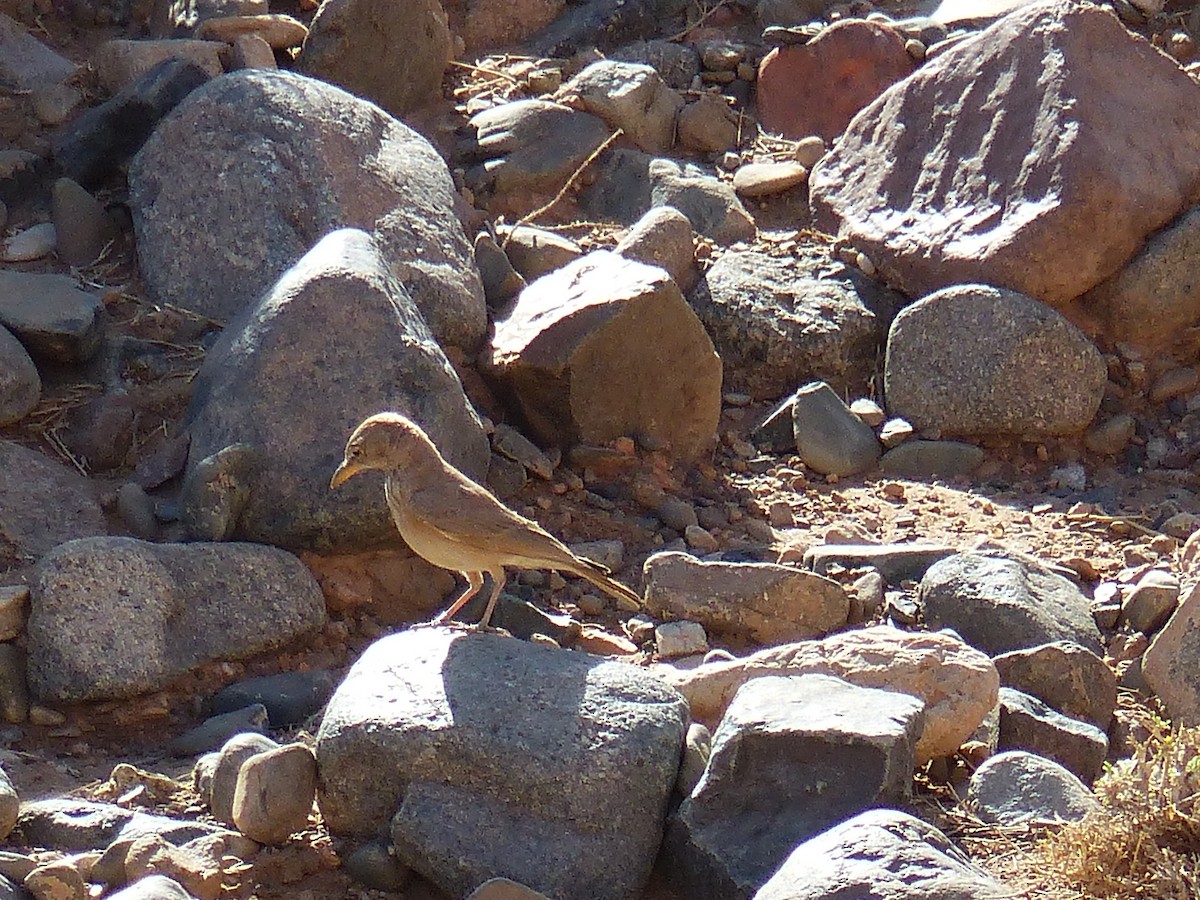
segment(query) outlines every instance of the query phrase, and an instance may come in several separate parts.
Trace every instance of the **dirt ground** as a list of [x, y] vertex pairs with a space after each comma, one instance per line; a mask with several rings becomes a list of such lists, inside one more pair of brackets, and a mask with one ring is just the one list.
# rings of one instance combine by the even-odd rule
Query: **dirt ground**
[[[998, 442], [989, 447], [988, 461], [972, 478], [943, 483], [872, 477], [832, 481], [808, 472], [794, 456], [758, 456], [744, 441], [769, 410], [768, 405], [726, 405], [712, 459], [683, 469], [657, 453], [613, 452], [575, 476], [628, 486], [644, 478], [697, 506], [720, 505], [730, 522], [716, 533], [722, 549], [742, 551], [749, 558], [799, 563], [805, 548], [828, 541], [933, 541], [965, 549], [988, 541], [1070, 567], [1089, 585], [1119, 578], [1177, 553], [1177, 541], [1156, 531], [1170, 514], [1194, 506], [1200, 479], [1192, 469], [1140, 470], [1135, 463], [1088, 457], [1075, 441]], [[63, 710], [63, 723], [5, 728], [0, 762], [25, 800], [64, 794], [111, 799], [131, 793], [107, 781], [120, 762], [181, 780], [172, 795], [144, 791], [125, 803], [146, 802], [167, 814], [204, 818], [207, 814], [189, 787], [188, 760], [171, 760], [161, 751], [171, 738], [202, 719], [204, 700], [223, 684], [252, 675], [311, 668], [348, 666], [365, 645], [393, 626], [361, 608], [339, 615], [318, 635], [286, 651], [248, 662], [210, 663], [153, 696]], [[210, 324], [180, 310], [155, 306], [144, 299], [129, 231], [98, 266], [77, 275], [103, 293], [114, 333], [162, 344], [167, 369], [123, 372], [138, 412], [137, 459], [149, 457], [177, 433]], [[631, 499], [616, 499], [615, 510], [601, 508], [568, 477], [531, 481], [511, 503], [569, 542], [615, 537], [625, 541], [628, 566], [620, 575], [628, 584], [639, 585], [641, 562], [663, 539]], [[355, 887], [338, 867], [335, 846], [314, 815], [311, 828], [282, 848], [265, 850], [246, 868], [230, 875], [228, 898], [316, 898], [385, 896]], [[70, 464], [77, 464], [60, 440], [75, 410], [100, 391], [96, 370], [46, 372], [43, 404], [19, 427], [0, 431], [0, 437], [17, 440]], [[126, 34], [116, 27], [81, 27], [50, 13], [39, 18], [39, 37], [72, 59], [84, 60], [101, 40]], [[803, 196], [787, 196], [757, 210], [766, 246], [800, 235], [805, 224]], [[0, 93], [0, 136], [21, 133], [36, 148], [47, 137], [13, 96]], [[620, 234], [610, 227], [564, 221], [569, 203], [537, 224], [563, 227], [592, 245], [610, 245]], [[1057, 481], [1056, 467], [1082, 460], [1089, 475], [1090, 492], [1106, 502], [1089, 505]], [[579, 592], [570, 586], [564, 591], [536, 590], [539, 603], [563, 607], [619, 635], [624, 625], [617, 617], [584, 617], [573, 602]], [[426, 134], [446, 136], [459, 121], [450, 100], [424, 113]], [[10, 209], [9, 233], [46, 218], [46, 204], [39, 200]], [[108, 500], [130, 473], [129, 467], [93, 477]], [[947, 799], [936, 771], [923, 777], [933, 804]], [[113, 183], [99, 197], [120, 209], [124, 185]], [[20, 265], [20, 270], [69, 272], [54, 261]], [[416, 898], [441, 896], [416, 881], [402, 896]], [[317, 728], [314, 722], [281, 738], [306, 740]], [[1141, 412], [1150, 423], [1164, 421], [1164, 410], [1148, 407]], [[447, 97], [465, 83], [462, 71], [448, 78]], [[671, 897], [658, 877], [649, 897]], [[22, 572], [0, 575], [6, 584]]]

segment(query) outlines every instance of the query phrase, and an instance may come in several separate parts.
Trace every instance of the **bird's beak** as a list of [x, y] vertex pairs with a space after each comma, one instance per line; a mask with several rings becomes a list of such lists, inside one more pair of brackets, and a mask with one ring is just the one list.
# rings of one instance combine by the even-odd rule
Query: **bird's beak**
[[334, 473], [330, 482], [330, 489], [336, 489], [361, 471], [361, 467], [344, 460]]

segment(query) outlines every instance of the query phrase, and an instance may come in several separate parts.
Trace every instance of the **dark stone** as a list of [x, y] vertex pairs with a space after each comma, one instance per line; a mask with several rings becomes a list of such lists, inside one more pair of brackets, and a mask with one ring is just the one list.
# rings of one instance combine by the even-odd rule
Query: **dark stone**
[[51, 139], [54, 157], [65, 172], [83, 187], [94, 188], [136, 154], [161, 120], [193, 90], [210, 79], [200, 66], [182, 59], [168, 59], [158, 64], [107, 101], [86, 111], [59, 130]]

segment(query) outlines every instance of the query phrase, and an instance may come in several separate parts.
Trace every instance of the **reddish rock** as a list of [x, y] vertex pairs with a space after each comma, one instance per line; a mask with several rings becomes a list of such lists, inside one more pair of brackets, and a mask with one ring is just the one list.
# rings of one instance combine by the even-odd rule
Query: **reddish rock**
[[722, 365], [702, 324], [666, 270], [599, 250], [531, 283], [519, 296], [509, 315], [497, 322], [488, 353], [491, 372], [514, 397], [536, 440], [552, 444], [604, 443], [625, 435], [650, 438], [669, 446], [680, 458], [694, 457], [712, 445], [720, 414]]
[[448, 0], [444, 5], [452, 30], [463, 37], [466, 52], [471, 52], [520, 43], [552, 22], [565, 8], [565, 0]]
[[837, 234], [868, 256], [884, 279], [914, 297], [952, 284], [975, 281], [1013, 289], [1060, 307], [1122, 267], [1150, 234], [1200, 199], [1200, 88], [1168, 57], [1132, 34], [1106, 9], [1055, 0], [1019, 10], [932, 60], [863, 110], [810, 175], [810, 197], [818, 226]]
[[842, 133], [855, 115], [879, 96], [886, 89], [912, 72], [916, 64], [905, 49], [904, 40], [895, 30], [881, 23], [863, 20], [846, 20], [827, 28], [809, 44], [775, 48], [762, 62], [758, 77], [758, 112], [762, 128], [793, 140], [816, 134], [830, 141]]

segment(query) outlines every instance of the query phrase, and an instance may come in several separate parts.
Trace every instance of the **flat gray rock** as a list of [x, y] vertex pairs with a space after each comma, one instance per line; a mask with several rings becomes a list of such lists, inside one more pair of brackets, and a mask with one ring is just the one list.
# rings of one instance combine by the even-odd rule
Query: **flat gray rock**
[[324, 599], [311, 573], [292, 555], [273, 547], [255, 544], [153, 544], [125, 537], [96, 537], [65, 542], [42, 559], [31, 580], [31, 613], [27, 624], [29, 680], [32, 693], [44, 703], [71, 702], [129, 696], [151, 691], [203, 661], [246, 658], [278, 647], [320, 626], [325, 620]]
[[1078, 328], [1049, 306], [1015, 292], [982, 285], [960, 285], [940, 290], [905, 308], [894, 320], [888, 336], [884, 378], [889, 414], [907, 419], [919, 431], [956, 435], [1001, 434], [1064, 434], [1084, 431], [1096, 414], [1107, 382], [1107, 367], [1098, 349]]
[[81, 289], [75, 279], [60, 275], [0, 271], [0, 323], [13, 333], [33, 356], [54, 362], [71, 364], [85, 362], [95, 353], [100, 343], [102, 303], [98, 295]]
[[1003, 825], [1016, 825], [1033, 821], [1077, 821], [1101, 809], [1098, 800], [1076, 775], [1061, 765], [1040, 755], [1021, 750], [1000, 753], [985, 760], [973, 774], [969, 783], [967, 801], [982, 820]]
[[846, 624], [850, 599], [839, 583], [814, 573], [769, 563], [705, 562], [681, 552], [663, 552], [650, 555], [643, 567], [647, 611], [656, 616], [699, 622], [710, 633], [740, 636], [771, 645], [821, 636]]
[[711, 755], [700, 782], [671, 818], [664, 845], [669, 870], [686, 897], [707, 900], [749, 897], [770, 878], [797, 844], [867, 808], [903, 802], [910, 794], [916, 744], [925, 724], [925, 702], [903, 693], [856, 686], [835, 677], [814, 674], [784, 677], [768, 676], [753, 679], [739, 689], [713, 736]]
[[676, 777], [688, 718], [686, 702], [676, 691], [638, 667], [498, 636], [422, 627], [380, 639], [365, 652], [329, 701], [317, 739], [321, 811], [332, 833], [369, 837], [388, 827], [399, 859], [454, 896], [463, 896], [490, 878], [504, 876], [565, 900], [636, 897], [648, 877], [660, 841], [667, 800]]
[[959, 441], [914, 440], [905, 442], [886, 451], [880, 459], [879, 468], [885, 475], [916, 479], [924, 479], [938, 477], [947, 478], [967, 475], [979, 467], [987, 454], [979, 447]]
[[836, 898], [859, 900], [1007, 900], [1013, 896], [1011, 889], [972, 864], [943, 833], [924, 821], [893, 809], [874, 809], [862, 813], [798, 845], [771, 879], [753, 895], [754, 900], [832, 900]]
[[931, 566], [922, 579], [918, 594], [928, 626], [935, 628], [952, 628], [968, 643], [992, 655], [1034, 647], [1055, 641], [1071, 641], [1097, 653], [1102, 652], [1101, 636], [1092, 616], [1089, 601], [1072, 581], [1041, 567], [1004, 557], [972, 552], [951, 556]]
[[812, 380], [826, 381], [839, 390], [860, 391], [874, 373], [879, 351], [900, 296], [834, 260], [797, 254], [775, 255], [756, 249], [727, 251], [715, 262], [688, 297], [730, 369], [731, 382], [746, 379], [742, 388], [758, 398], [777, 398]]
[[920, 580], [933, 564], [954, 554], [954, 550], [950, 546], [921, 542], [901, 542], [885, 544], [828, 544], [811, 547], [806, 550], [803, 559], [803, 565], [820, 574], [828, 574], [836, 567], [849, 569], [869, 567], [878, 571], [889, 585], [896, 585], [905, 580]]
[[723, 183], [696, 165], [655, 157], [635, 150], [618, 149], [604, 155], [596, 167], [597, 180], [581, 196], [583, 208], [592, 215], [631, 225], [654, 206], [673, 206], [687, 217], [695, 231], [723, 244], [752, 239], [756, 233], [756, 225], [730, 185]]
[[176, 844], [181, 844], [198, 837], [215, 834], [231, 835], [230, 831], [219, 826], [188, 820], [179, 820], [124, 808], [115, 804], [66, 798], [54, 798], [26, 802], [22, 806], [15, 833], [26, 845], [73, 853], [101, 848], [120, 838], [131, 838], [149, 834], [157, 834]]
[[281, 277], [264, 296], [230, 323], [201, 366], [187, 420], [191, 443], [183, 503], [184, 521], [195, 538], [206, 540], [246, 539], [296, 549], [365, 549], [399, 541], [383, 497], [382, 480], [374, 476], [356, 479], [334, 492], [328, 486], [352, 431], [366, 417], [386, 409], [405, 413], [419, 421], [450, 462], [480, 481], [486, 473], [489, 455], [487, 439], [458, 378], [409, 295], [389, 267], [379, 240], [353, 228], [330, 233]]
[[1088, 723], [1072, 718], [1054, 710], [1036, 698], [1011, 688], [1003, 687], [999, 691], [1000, 711], [1000, 734], [999, 749], [1004, 750], [1027, 750], [1056, 761], [1079, 777], [1084, 783], [1089, 784], [1099, 775], [1108, 751], [1109, 743], [1105, 732]]
[[454, 212], [456, 194], [444, 161], [424, 138], [371, 104], [326, 83], [284, 71], [245, 70], [222, 76], [198, 89], [158, 128], [130, 165], [130, 199], [141, 265], [151, 296], [224, 322], [255, 301], [288, 268], [331, 230], [354, 226], [373, 233], [388, 264], [405, 285], [440, 343], [469, 348], [479, 345], [487, 323], [483, 292], [471, 247]]

